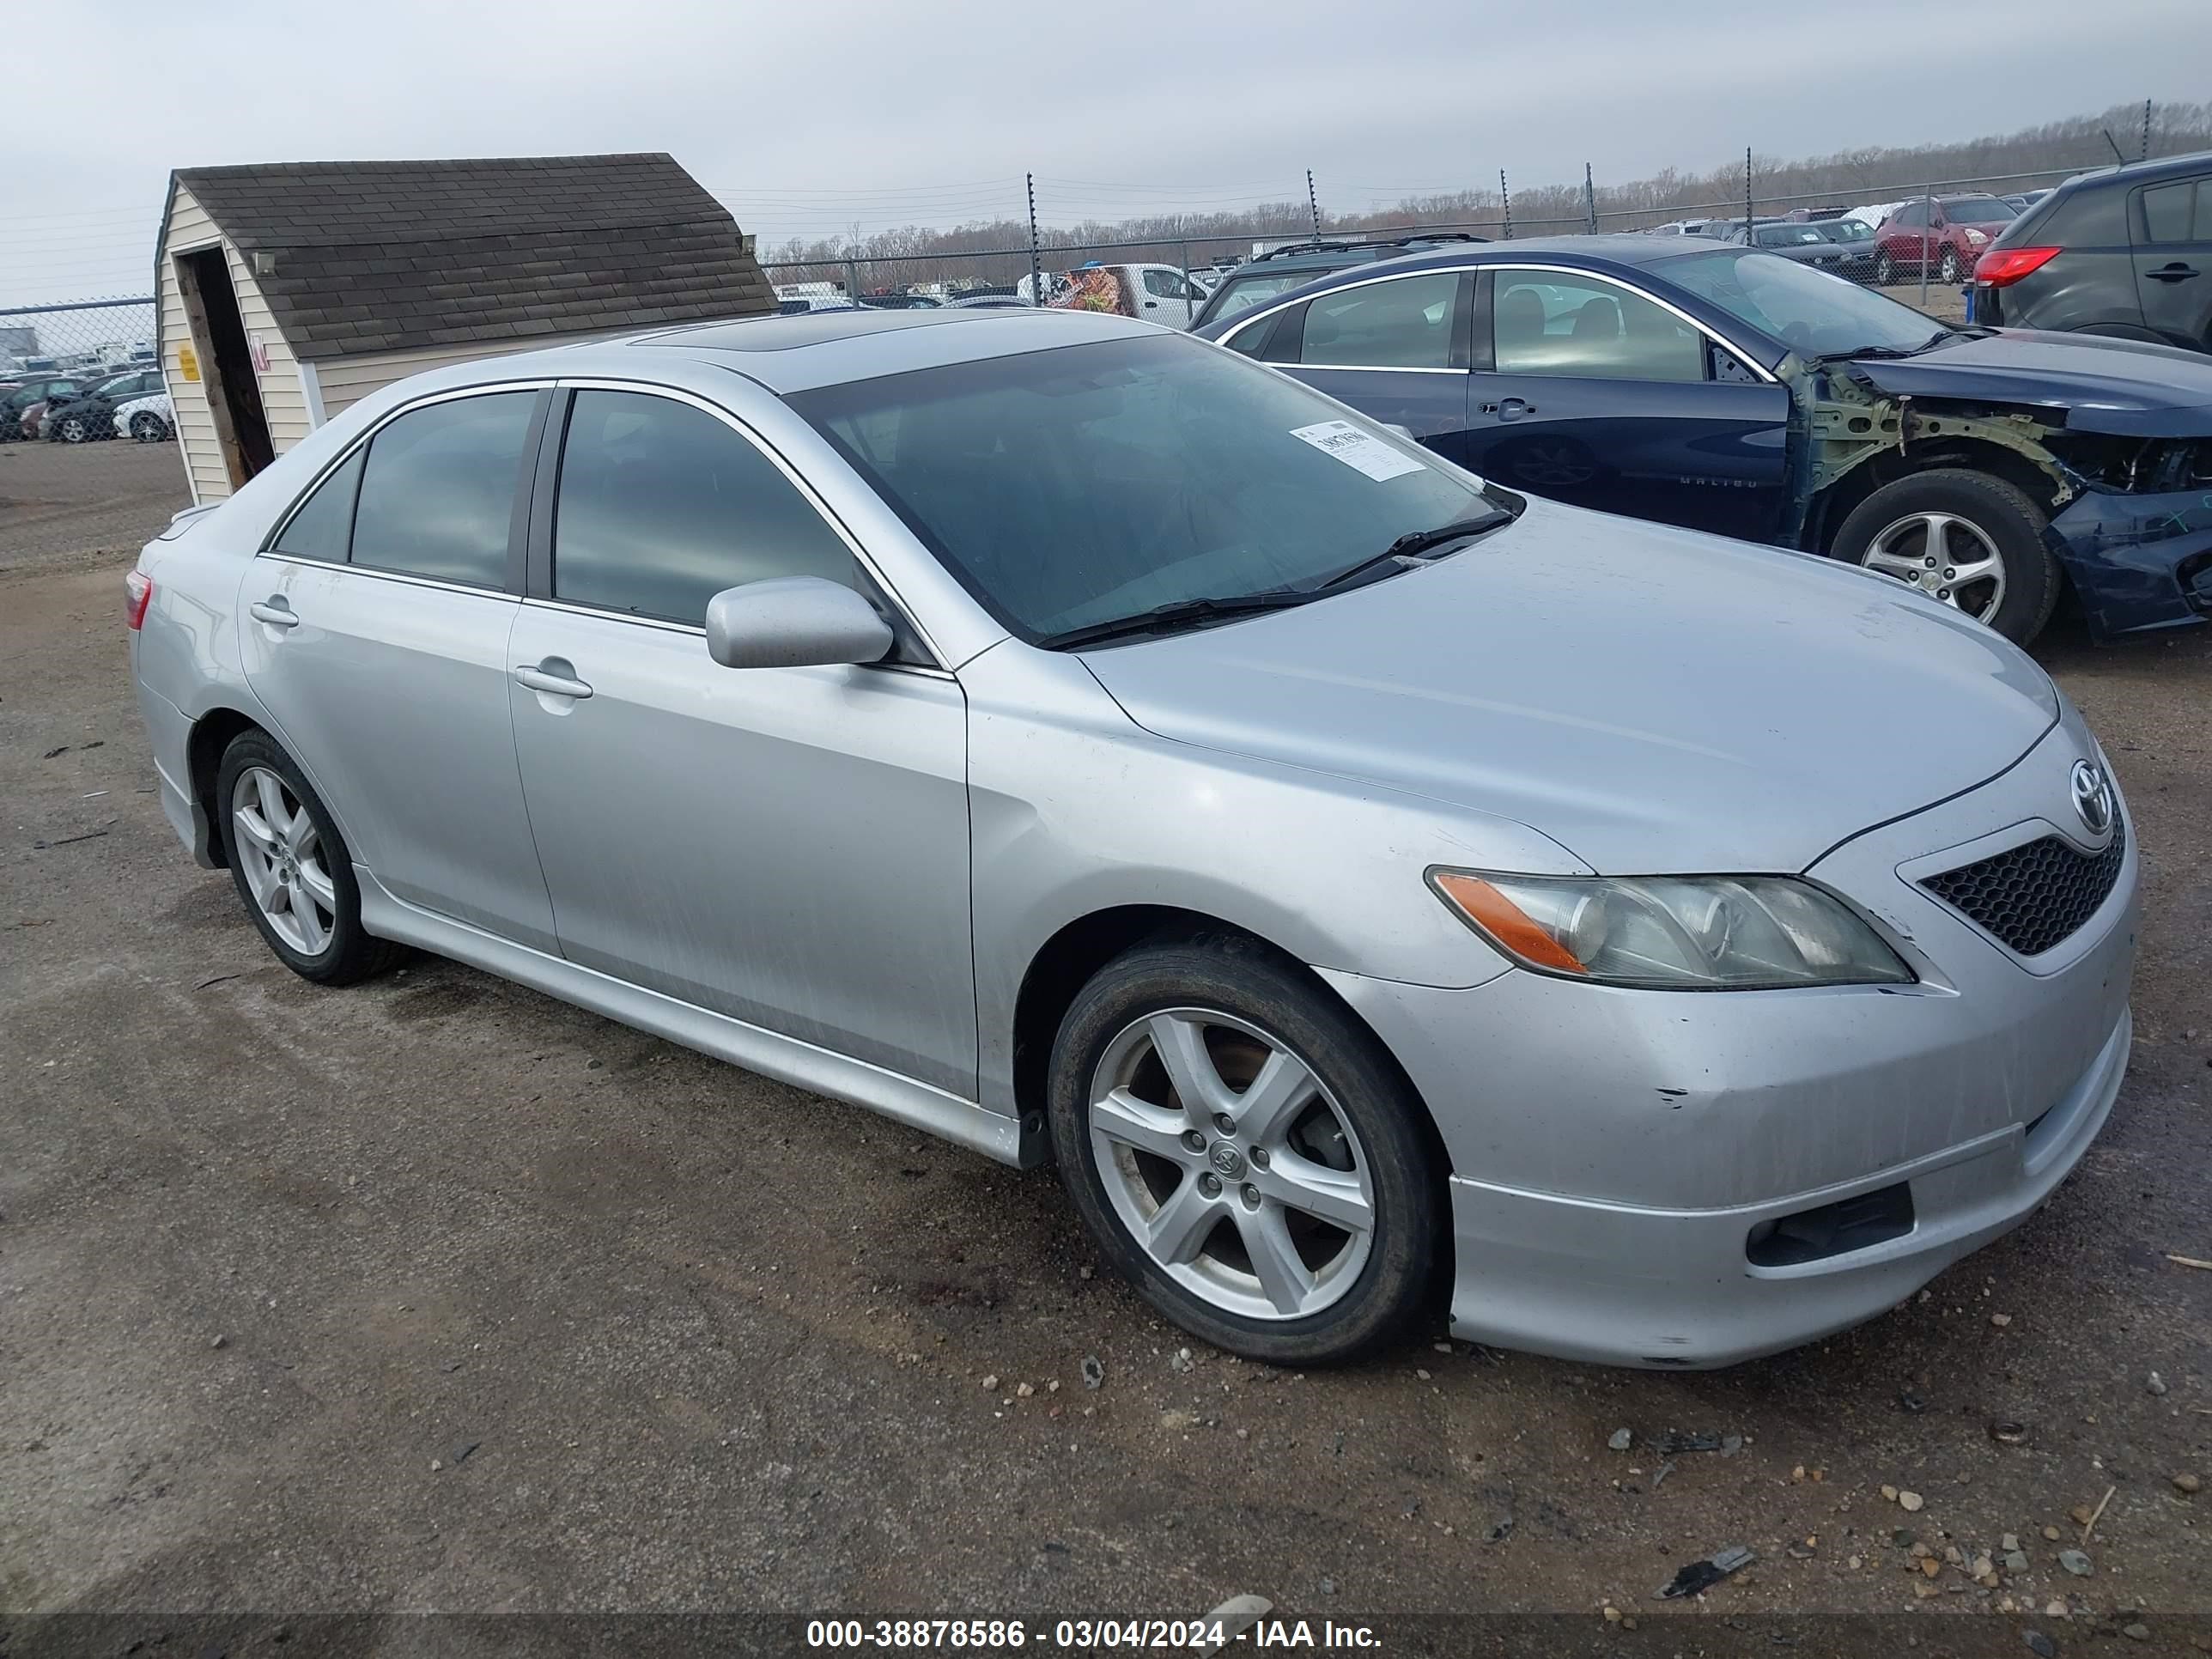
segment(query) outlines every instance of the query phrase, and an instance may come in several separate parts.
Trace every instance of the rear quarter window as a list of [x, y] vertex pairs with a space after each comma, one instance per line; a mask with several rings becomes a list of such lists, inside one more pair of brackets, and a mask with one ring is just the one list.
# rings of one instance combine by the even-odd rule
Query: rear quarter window
[[2126, 192], [2118, 189], [2092, 187], [2056, 194], [2031, 207], [2013, 233], [2003, 238], [2008, 246], [2021, 246], [2046, 240], [2061, 246], [2127, 247], [2130, 240], [2125, 210]]

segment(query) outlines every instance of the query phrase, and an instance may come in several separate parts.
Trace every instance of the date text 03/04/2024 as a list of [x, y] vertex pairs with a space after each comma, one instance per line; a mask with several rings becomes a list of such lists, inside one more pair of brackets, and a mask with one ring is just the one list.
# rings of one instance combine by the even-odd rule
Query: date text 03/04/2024
[[1116, 1620], [1065, 1619], [1032, 1628], [1027, 1620], [978, 1619], [820, 1620], [808, 1621], [805, 1635], [807, 1647], [817, 1649], [942, 1650], [1061, 1649], [1084, 1651], [1121, 1649], [1217, 1652], [1232, 1641], [1256, 1648], [1279, 1650], [1373, 1650], [1381, 1644], [1372, 1627], [1361, 1625], [1261, 1618], [1247, 1626], [1210, 1616], [1194, 1620]]

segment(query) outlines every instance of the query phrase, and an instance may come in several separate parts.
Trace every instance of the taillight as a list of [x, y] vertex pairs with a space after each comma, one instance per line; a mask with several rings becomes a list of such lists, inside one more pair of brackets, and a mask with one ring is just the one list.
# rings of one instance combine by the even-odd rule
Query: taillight
[[126, 619], [128, 627], [134, 631], [141, 629], [154, 591], [154, 584], [151, 578], [135, 569], [126, 574]]
[[1983, 253], [1974, 270], [1976, 285], [1999, 288], [2010, 285], [2042, 267], [2063, 251], [2057, 246], [2026, 246], [2022, 247], [1990, 249]]

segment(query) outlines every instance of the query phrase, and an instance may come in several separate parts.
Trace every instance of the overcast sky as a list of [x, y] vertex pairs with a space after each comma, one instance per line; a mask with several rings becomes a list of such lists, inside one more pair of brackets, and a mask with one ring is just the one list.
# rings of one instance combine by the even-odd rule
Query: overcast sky
[[8, 8], [9, 81], [55, 91], [15, 100], [0, 180], [0, 305], [146, 290], [167, 171], [214, 163], [668, 149], [768, 244], [787, 237], [1019, 215], [1024, 171], [1039, 175], [1040, 213], [1049, 222], [1163, 210], [1213, 210], [1300, 196], [1310, 166], [1325, 208], [1362, 209], [1423, 191], [1493, 183], [1502, 165], [1520, 185], [1577, 179], [1588, 160], [1604, 180], [1725, 165], [1747, 144], [1775, 158], [1973, 137], [2142, 99], [2196, 100], [2212, 84], [2212, 7], [2198, 0], [2008, 0], [2000, 7], [1895, 0], [1800, 7], [1780, 0], [1602, 0], [1511, 7], [1428, 0], [1274, 0], [1264, 6], [940, 0], [356, 0], [350, 3], [80, 0]]

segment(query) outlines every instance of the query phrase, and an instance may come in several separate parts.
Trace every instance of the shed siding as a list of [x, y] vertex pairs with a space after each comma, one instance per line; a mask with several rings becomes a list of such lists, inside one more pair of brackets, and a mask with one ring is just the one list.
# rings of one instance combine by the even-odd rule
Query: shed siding
[[222, 499], [232, 492], [203, 381], [185, 381], [179, 370], [180, 352], [191, 338], [173, 263], [173, 254], [215, 243], [219, 238], [214, 226], [187, 190], [179, 185], [175, 191], [157, 274], [163, 373], [172, 398], [179, 439], [191, 491], [196, 502]]
[[204, 380], [186, 382], [179, 372], [179, 351], [191, 339], [173, 256], [222, 241], [245, 330], [265, 349], [269, 367], [256, 376], [275, 453], [282, 455], [312, 430], [301, 383], [297, 360], [273, 319], [246, 258], [219, 235], [217, 228], [185, 188], [179, 185], [172, 207], [158, 275], [163, 370], [176, 413], [178, 434], [196, 501], [227, 498], [232, 489], [216, 432]]
[[316, 362], [325, 419], [335, 419], [349, 406], [396, 380], [423, 372], [498, 356], [629, 334], [637, 331], [625, 330], [607, 333], [536, 336], [507, 343], [477, 343], [464, 347], [447, 347], [318, 359]]

